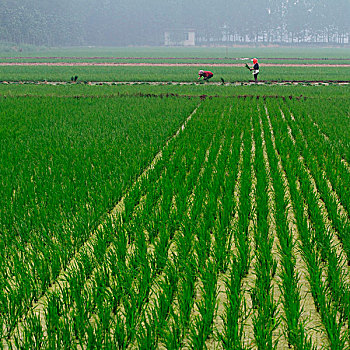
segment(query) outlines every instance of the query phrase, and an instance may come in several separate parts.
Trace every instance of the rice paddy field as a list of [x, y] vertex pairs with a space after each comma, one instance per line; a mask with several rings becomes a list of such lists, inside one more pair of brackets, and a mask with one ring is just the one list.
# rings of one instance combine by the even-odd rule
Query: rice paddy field
[[[350, 345], [350, 88], [346, 49], [260, 49], [259, 56], [294, 64], [302, 59], [306, 66], [265, 66], [261, 58], [261, 84], [250, 84], [251, 74], [244, 67], [244, 59], [253, 52], [242, 48], [228, 50], [230, 57], [242, 58], [242, 66], [209, 66], [214, 73], [214, 82], [196, 83], [198, 66], [166, 67], [171, 57], [179, 62], [191, 59], [196, 63], [226, 60], [225, 49], [129, 49], [89, 49], [24, 52], [18, 58], [2, 53], [1, 62], [60, 62], [106, 62], [114, 57], [132, 63], [137, 56], [142, 62], [163, 60], [164, 67], [142, 66], [0, 66], [0, 349], [348, 349]], [[328, 61], [331, 65], [311, 67], [309, 61]], [[78, 74], [78, 83], [71, 83], [70, 77]]]

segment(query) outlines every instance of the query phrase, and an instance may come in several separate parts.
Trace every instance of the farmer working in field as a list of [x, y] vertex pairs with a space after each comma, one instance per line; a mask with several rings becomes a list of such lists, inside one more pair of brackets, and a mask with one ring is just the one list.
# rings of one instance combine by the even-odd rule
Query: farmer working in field
[[250, 68], [246, 63], [246, 67], [251, 71], [253, 71], [254, 79], [256, 84], [258, 82], [257, 78], [259, 73], [259, 68], [258, 59], [256, 58], [253, 59], [253, 64], [254, 64], [253, 68]]
[[203, 76], [204, 80], [203, 78], [204, 81], [208, 81], [209, 79], [213, 77], [213, 73], [210, 71], [208, 71], [200, 70], [198, 74], [199, 74], [198, 80], [200, 80]]

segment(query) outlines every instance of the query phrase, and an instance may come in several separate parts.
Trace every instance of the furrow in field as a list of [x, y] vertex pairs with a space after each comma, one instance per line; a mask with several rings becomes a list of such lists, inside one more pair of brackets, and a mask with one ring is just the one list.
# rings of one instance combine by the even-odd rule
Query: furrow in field
[[296, 223], [295, 211], [294, 210], [290, 191], [289, 182], [287, 175], [283, 166], [281, 157], [276, 145], [275, 137], [268, 110], [265, 106], [265, 108], [272, 146], [277, 160], [278, 171], [284, 186], [284, 191], [285, 201], [289, 204], [286, 209], [287, 211], [288, 229], [290, 230], [292, 238], [292, 255], [295, 259], [295, 272], [298, 282], [299, 293], [302, 303], [300, 318], [300, 322], [304, 324], [306, 332], [311, 342], [316, 348], [320, 349], [322, 345], [321, 336], [320, 338], [317, 329], [321, 323], [321, 319], [316, 310], [314, 302], [311, 293], [311, 287], [308, 280], [307, 273], [307, 267], [302, 257], [300, 250], [302, 247], [302, 243], [298, 237], [299, 235]]
[[[256, 187], [257, 181], [254, 169], [255, 155], [255, 142], [253, 132], [254, 132], [252, 118], [250, 121], [251, 129], [250, 127], [251, 137], [251, 155], [250, 159], [251, 177], [251, 188], [249, 196], [251, 205], [250, 212], [251, 213], [249, 223], [248, 232], [250, 248], [249, 251], [251, 255], [248, 273], [242, 282], [242, 288], [244, 292], [243, 300], [243, 304], [246, 309], [249, 312], [243, 326], [243, 343], [245, 347], [256, 349], [254, 336], [253, 315], [256, 313], [253, 309], [253, 304], [251, 294], [252, 289], [253, 291], [256, 276], [255, 273], [255, 268], [256, 260], [254, 243], [254, 235], [257, 224], [256, 205]], [[245, 313], [244, 309], [243, 313]]]
[[[57, 279], [44, 294], [44, 295], [39, 298], [37, 302], [33, 304], [30, 311], [39, 319], [44, 330], [46, 328], [44, 320], [45, 320], [45, 314], [48, 302], [48, 296], [54, 293], [59, 293], [67, 287], [67, 271], [74, 270], [75, 266], [77, 266], [79, 258], [84, 255], [90, 255], [93, 250], [94, 244], [100, 231], [103, 229], [103, 224], [100, 224], [96, 230], [92, 233], [90, 237], [74, 256], [67, 266], [66, 270], [61, 271]], [[154, 167], [162, 157], [162, 151], [167, 147], [169, 143], [174, 141], [185, 128], [188, 123], [196, 113], [200, 105], [200, 103], [187, 118], [174, 135], [168, 139], [162, 150], [156, 155], [151, 163], [142, 173], [131, 187], [130, 191], [141, 182]], [[106, 221], [111, 220], [111, 221], [115, 220], [115, 217], [120, 215], [120, 214], [124, 208], [124, 203], [125, 195], [117, 204], [109, 214]], [[25, 319], [25, 315], [22, 317], [16, 326], [14, 332], [7, 342], [10, 344], [14, 344], [14, 334], [15, 332], [20, 339], [23, 334], [23, 330]]]

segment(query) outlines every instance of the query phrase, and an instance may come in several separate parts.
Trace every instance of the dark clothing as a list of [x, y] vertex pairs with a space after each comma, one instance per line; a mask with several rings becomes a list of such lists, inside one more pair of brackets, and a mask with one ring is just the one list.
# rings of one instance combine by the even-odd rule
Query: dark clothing
[[259, 82], [258, 81], [258, 79], [257, 79], [259, 72], [259, 64], [257, 63], [255, 63], [253, 67], [254, 74], [253, 72], [255, 83]]

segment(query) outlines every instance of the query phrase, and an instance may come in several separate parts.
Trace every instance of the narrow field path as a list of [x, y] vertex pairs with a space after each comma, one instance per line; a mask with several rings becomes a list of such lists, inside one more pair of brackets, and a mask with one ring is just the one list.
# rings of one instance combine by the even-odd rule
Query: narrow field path
[[82, 84], [95, 86], [112, 85], [149, 85], [156, 86], [171, 85], [180, 86], [184, 85], [211, 86], [262, 86], [346, 86], [350, 85], [350, 80], [338, 81], [340, 80], [314, 80], [310, 81], [302, 80], [259, 80], [257, 84], [253, 80], [226, 82], [224, 83], [215, 81], [198, 83], [198, 80], [190, 81], [92, 81], [73, 83], [65, 81], [27, 81], [0, 81], [0, 85], [22, 85], [26, 84], [41, 85], [77, 85]]
[[[0, 62], [0, 66], [56, 66], [75, 67], [92, 66], [119, 67], [117, 66], [126, 67], [201, 67], [204, 65], [210, 67], [244, 67], [244, 64], [234, 63], [137, 63], [115, 62]], [[350, 67], [350, 64], [317, 64], [283, 63], [265, 63], [260, 66], [269, 67], [301, 67], [305, 68], [312, 67], [322, 67], [345, 68]]]
[[[44, 59], [48, 60], [53, 59], [62, 60], [66, 59], [73, 60], [234, 60], [249, 61], [252, 59], [245, 57], [133, 57], [117, 56], [113, 57], [99, 56], [89, 57], [56, 56], [17, 56], [7, 56], [0, 58], [2, 60], [16, 60], [20, 59], [24, 60], [31, 59]], [[330, 57], [324, 58], [290, 57], [260, 57], [260, 60], [280, 60], [313, 61], [350, 61], [350, 58], [342, 58]]]

